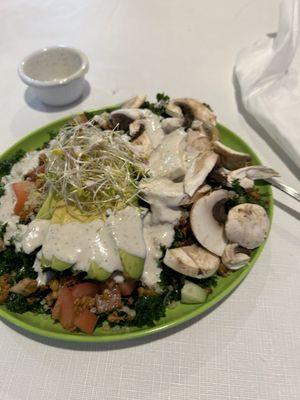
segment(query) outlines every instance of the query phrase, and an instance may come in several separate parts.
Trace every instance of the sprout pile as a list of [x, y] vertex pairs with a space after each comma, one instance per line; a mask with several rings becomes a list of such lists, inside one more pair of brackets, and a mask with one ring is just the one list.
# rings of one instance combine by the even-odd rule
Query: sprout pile
[[108, 209], [120, 210], [126, 205], [135, 204], [140, 190], [137, 184], [146, 174], [142, 164], [136, 155], [132, 152], [128, 138], [122, 131], [112, 130], [103, 131], [89, 120], [89, 122], [67, 125], [61, 129], [59, 134], [50, 147], [48, 164], [45, 173], [47, 186], [63, 200], [67, 206], [74, 206], [87, 215], [99, 214], [104, 218]]

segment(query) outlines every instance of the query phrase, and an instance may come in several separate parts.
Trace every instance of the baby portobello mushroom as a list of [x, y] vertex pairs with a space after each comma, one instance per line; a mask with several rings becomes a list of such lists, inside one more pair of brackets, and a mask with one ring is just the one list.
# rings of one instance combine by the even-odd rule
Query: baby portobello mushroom
[[199, 199], [211, 191], [211, 186], [207, 184], [205, 184], [197, 189], [197, 191], [192, 195], [194, 196], [185, 195], [185, 196], [181, 202], [180, 205], [183, 206], [188, 206], [193, 204]]
[[222, 256], [222, 263], [229, 269], [233, 270], [237, 270], [243, 267], [247, 264], [250, 259], [250, 251], [244, 248], [243, 248], [236, 243], [231, 243], [226, 246]]
[[123, 109], [128, 109], [132, 108], [136, 109], [141, 107], [144, 103], [146, 99], [146, 95], [138, 95], [124, 102], [121, 107]]
[[226, 168], [230, 170], [233, 170], [244, 167], [251, 161], [251, 159], [250, 155], [245, 153], [236, 151], [231, 148], [226, 146], [222, 143], [219, 141], [215, 141], [213, 144], [213, 149], [216, 153], [220, 155], [221, 164]]
[[218, 160], [218, 155], [212, 151], [208, 151], [198, 157], [194, 159], [190, 166], [187, 170], [184, 179], [184, 187], [185, 191], [189, 196], [193, 196], [196, 191], [204, 182], [206, 178], [211, 171], [215, 166]]
[[226, 247], [227, 242], [224, 235], [224, 225], [216, 221], [213, 215], [213, 207], [219, 202], [224, 199], [228, 199], [232, 196], [228, 190], [220, 189], [210, 193], [210, 194], [204, 196], [195, 202], [191, 210], [190, 216], [191, 228], [196, 238], [200, 244], [211, 252], [221, 257]]
[[174, 99], [168, 103], [166, 109], [166, 113], [172, 117], [185, 117], [185, 126], [190, 127], [192, 123], [195, 119], [206, 123], [212, 126], [216, 126], [216, 117], [210, 108], [206, 105], [194, 99], [190, 98], [182, 98], [178, 99]]
[[135, 120], [144, 118], [144, 111], [139, 109], [133, 108], [124, 109], [126, 108], [122, 109], [119, 109], [111, 112], [110, 115], [110, 120], [114, 127], [119, 127], [116, 129], [122, 129], [120, 130], [128, 131], [129, 129], [129, 125]]
[[190, 277], [201, 279], [207, 278], [214, 274], [217, 270], [220, 264], [220, 259], [216, 256], [205, 249], [199, 246], [194, 244], [194, 245], [171, 249], [167, 249], [163, 262], [169, 267], [180, 273]]
[[225, 230], [226, 236], [229, 241], [237, 244], [247, 249], [253, 249], [258, 247], [264, 240], [267, 234], [269, 227], [269, 220], [265, 209], [258, 204], [244, 203], [230, 209], [225, 226]]
[[249, 166], [242, 168], [237, 169], [228, 173], [228, 182], [230, 186], [234, 180], [239, 180], [240, 185], [245, 189], [251, 189], [254, 185], [254, 180], [265, 179], [272, 177], [277, 177], [280, 175], [276, 171], [270, 168], [260, 165], [256, 166]]

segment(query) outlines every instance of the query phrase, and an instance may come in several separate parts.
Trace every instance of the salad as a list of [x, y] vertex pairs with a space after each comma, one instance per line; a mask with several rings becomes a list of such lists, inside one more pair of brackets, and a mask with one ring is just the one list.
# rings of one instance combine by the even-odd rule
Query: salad
[[251, 257], [251, 252], [263, 242], [269, 230], [268, 205], [254, 181], [279, 175], [272, 169], [262, 166], [253, 166], [249, 155], [230, 148], [221, 143], [215, 115], [209, 105], [190, 98], [172, 99], [161, 92], [153, 104], [141, 96], [130, 99], [117, 108], [99, 113], [86, 112], [73, 118], [57, 132], [53, 132], [42, 148], [30, 152], [18, 151], [10, 158], [0, 162], [0, 303], [13, 313], [29, 312], [48, 314], [67, 331], [92, 334], [97, 326], [107, 330], [117, 327], [151, 327], [164, 316], [168, 307], [175, 307], [180, 302], [186, 304], [200, 304], [205, 302], [219, 279], [247, 265]]

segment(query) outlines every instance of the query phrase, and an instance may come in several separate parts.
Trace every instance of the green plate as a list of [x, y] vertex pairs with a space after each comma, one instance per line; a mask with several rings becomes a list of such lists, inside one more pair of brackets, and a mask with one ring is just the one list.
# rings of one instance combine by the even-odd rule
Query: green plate
[[[179, 304], [176, 308], [167, 310], [166, 317], [162, 318], [154, 327], [144, 328], [126, 328], [126, 330], [113, 330], [106, 331], [101, 328], [97, 328], [92, 336], [79, 333], [70, 333], [64, 330], [58, 323], [54, 323], [50, 316], [42, 315], [36, 315], [29, 312], [22, 314], [18, 314], [10, 312], [3, 306], [0, 307], [0, 316], [17, 326], [31, 332], [42, 336], [66, 341], [87, 342], [104, 342], [117, 341], [146, 336], [176, 326], [201, 314], [208, 310], [234, 290], [250, 271], [263, 249], [264, 243], [254, 251], [251, 260], [247, 266], [240, 270], [234, 272], [225, 278], [218, 278], [217, 285], [209, 296], [207, 302], [202, 305], [187, 305]], [[49, 139], [48, 133], [59, 129], [62, 125], [68, 121], [70, 117], [67, 117], [54, 122], [39, 129], [31, 133], [22, 139], [3, 154], [0, 159], [4, 159], [11, 155], [19, 149], [23, 149], [27, 151], [37, 148]], [[223, 143], [237, 150], [251, 154], [253, 164], [261, 164], [260, 160], [251, 148], [240, 138], [235, 134], [220, 124], [218, 127], [221, 134], [221, 139]], [[262, 194], [266, 195], [266, 199], [269, 201], [268, 214], [271, 221], [273, 209], [273, 205], [272, 192], [270, 186], [262, 183], [259, 188]], [[105, 110], [97, 110], [98, 114]], [[114, 109], [113, 107], [107, 110], [108, 111]]]

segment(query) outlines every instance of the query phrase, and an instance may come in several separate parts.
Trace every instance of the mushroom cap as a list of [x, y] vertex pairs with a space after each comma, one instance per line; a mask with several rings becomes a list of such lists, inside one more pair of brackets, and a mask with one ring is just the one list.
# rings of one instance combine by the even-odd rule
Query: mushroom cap
[[191, 210], [190, 217], [191, 226], [193, 233], [200, 244], [211, 252], [219, 256], [222, 256], [227, 242], [224, 235], [224, 225], [219, 223], [214, 219], [212, 211], [216, 203], [223, 199], [230, 198], [231, 194], [228, 190], [220, 189], [210, 193], [210, 194], [204, 196], [195, 202]]
[[111, 112], [110, 115], [110, 121], [112, 122], [113, 126], [119, 126], [119, 129], [126, 131], [130, 130], [129, 129], [129, 125], [135, 120], [144, 118], [145, 115], [144, 110], [133, 108], [124, 109], [126, 108], [123, 109], [119, 109]]
[[192, 121], [196, 119], [208, 123], [209, 125], [216, 126], [216, 117], [209, 107], [203, 103], [191, 98], [178, 98], [180, 99], [175, 99], [169, 102], [166, 107], [166, 113], [173, 117], [185, 117], [187, 127], [191, 126]]
[[224, 167], [230, 170], [234, 170], [240, 168], [245, 167], [247, 163], [251, 161], [251, 159], [250, 155], [242, 152], [239, 152], [228, 147], [219, 141], [215, 141], [213, 144], [213, 148], [216, 153], [220, 155], [221, 163]]
[[194, 159], [189, 167], [186, 172], [184, 179], [184, 187], [185, 191], [188, 195], [192, 196], [196, 191], [204, 182], [206, 178], [216, 164], [218, 159], [218, 155], [211, 151], [205, 153]]
[[199, 246], [194, 244], [194, 245], [177, 248], [169, 249], [167, 250], [163, 261], [166, 265], [174, 270], [187, 276], [202, 279], [206, 278], [213, 275], [217, 270], [220, 264], [220, 259], [216, 256], [205, 249]]
[[229, 211], [227, 220], [225, 226], [225, 231], [227, 239], [230, 241], [248, 249], [253, 249], [259, 246], [264, 240], [269, 228], [269, 220], [265, 209], [258, 204], [244, 203], [234, 207]]
[[123, 103], [122, 102], [121, 108], [126, 109], [130, 108], [134, 108], [136, 109], [141, 107], [145, 101], [147, 97], [146, 95], [138, 95], [128, 100]]
[[173, 117], [169, 118], [164, 118], [161, 122], [161, 126], [164, 132], [167, 134], [183, 126], [184, 124], [184, 118], [178, 118]]
[[211, 191], [211, 186], [207, 184], [205, 184], [197, 189], [197, 190], [193, 195], [193, 196], [186, 195], [179, 205], [183, 206], [188, 206], [195, 203], [196, 201]]
[[254, 185], [254, 180], [265, 179], [272, 177], [277, 177], [280, 175], [276, 171], [270, 168], [261, 165], [249, 166], [242, 168], [237, 169], [228, 173], [228, 183], [231, 184], [234, 180], [238, 179], [241, 186], [245, 189], [251, 189]]
[[228, 268], [232, 270], [237, 270], [243, 267], [247, 264], [250, 259], [248, 252], [243, 249], [236, 243], [231, 243], [226, 246], [222, 256], [222, 263]]

